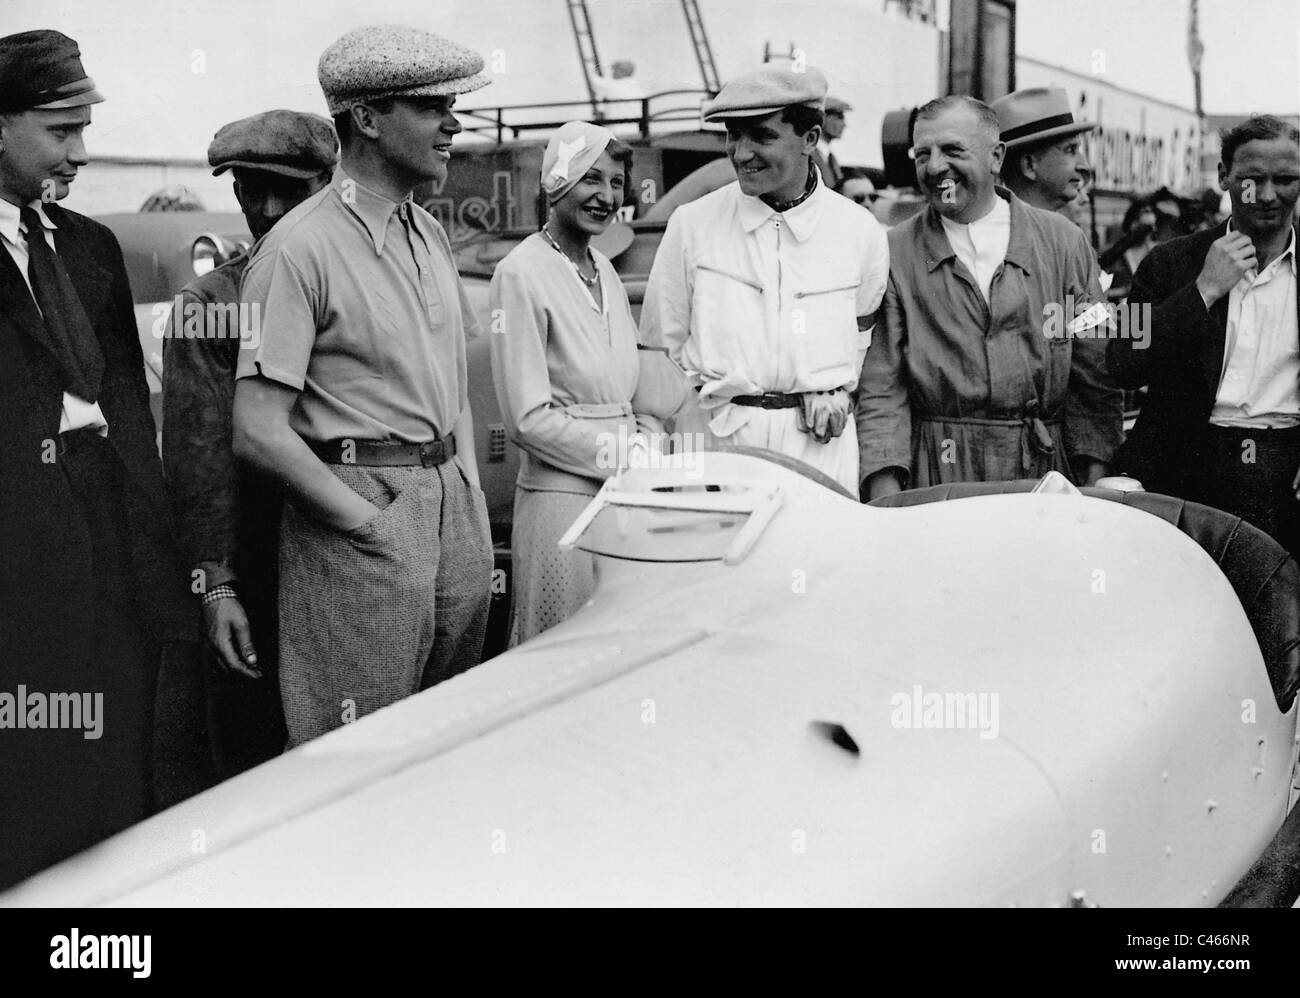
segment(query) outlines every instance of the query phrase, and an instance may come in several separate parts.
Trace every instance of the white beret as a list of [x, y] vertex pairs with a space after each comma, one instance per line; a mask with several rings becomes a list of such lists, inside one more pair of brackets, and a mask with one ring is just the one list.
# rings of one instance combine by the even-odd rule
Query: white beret
[[473, 50], [431, 32], [403, 25], [381, 24], [362, 27], [346, 33], [325, 50], [318, 63], [318, 79], [326, 98], [330, 116], [340, 114], [356, 103], [386, 97], [446, 96], [474, 91], [490, 83], [492, 79], [482, 74], [484, 59]]
[[801, 104], [823, 110], [828, 88], [826, 77], [816, 67], [806, 66], [799, 72], [786, 64], [769, 63], [758, 69], [737, 77], [727, 83], [713, 100], [705, 104], [702, 110], [706, 121], [766, 115], [779, 111], [787, 106]]

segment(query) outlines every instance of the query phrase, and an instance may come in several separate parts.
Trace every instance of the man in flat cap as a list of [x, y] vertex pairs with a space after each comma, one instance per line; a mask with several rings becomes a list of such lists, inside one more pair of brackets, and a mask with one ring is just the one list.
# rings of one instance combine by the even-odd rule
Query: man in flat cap
[[845, 178], [844, 172], [831, 149], [831, 144], [842, 136], [846, 125], [845, 114], [853, 109], [851, 105], [839, 98], [828, 96], [825, 101], [824, 118], [820, 140], [814, 154], [814, 160], [826, 185], [833, 191], [841, 191]]
[[727, 152], [738, 180], [674, 211], [650, 273], [642, 316], [642, 335], [646, 345], [663, 348], [693, 378], [699, 395], [698, 427], [679, 423], [679, 430], [701, 432], [707, 444], [756, 445], [806, 462], [857, 496], [857, 438], [850, 418], [850, 394], [855, 388], [889, 270], [886, 232], [867, 209], [829, 190], [811, 160], [820, 135], [826, 80], [814, 67], [803, 72], [771, 64], [729, 82], [705, 110], [706, 120], [723, 122], [727, 130]]
[[288, 492], [280, 532], [280, 683], [290, 745], [296, 745], [474, 666], [481, 653], [489, 605], [492, 555], [485, 500], [477, 480], [467, 394], [466, 338], [479, 332], [442, 227], [410, 197], [417, 184], [444, 180], [458, 123], [452, 111], [455, 96], [487, 85], [481, 57], [458, 44], [417, 29], [384, 25], [355, 30], [328, 47], [317, 70], [341, 143], [341, 161], [331, 184], [289, 213], [263, 240], [244, 274], [240, 298], [261, 307], [262, 339], [241, 348], [234, 411], [235, 455], [283, 481]]
[[[216, 775], [224, 779], [278, 754], [286, 743], [277, 669], [276, 563], [282, 499], [277, 481], [235, 460], [231, 442], [236, 367], [241, 343], [261, 336], [261, 315], [251, 307], [239, 310], [239, 283], [249, 261], [243, 254], [187, 284], [178, 297], [163, 348], [163, 458], [168, 490], [179, 539], [197, 589], [211, 662], [218, 667], [207, 676], [208, 732]], [[286, 213], [330, 183], [337, 160], [337, 140], [331, 122], [318, 115], [275, 109], [230, 123], [218, 130], [207, 152], [214, 176], [232, 173], [235, 195], [254, 239], [261, 240]]]
[[1051, 211], [1067, 211], [1086, 187], [1091, 168], [1083, 151], [1082, 136], [1096, 127], [1093, 123], [1075, 121], [1066, 90], [1054, 87], [1036, 87], [1015, 91], [995, 101], [991, 106], [999, 121], [1000, 137], [1006, 149], [1000, 175], [1003, 185], [1028, 205]]
[[[1053, 469], [1087, 485], [1103, 475], [1121, 439], [1121, 394], [1105, 369], [1105, 334], [1087, 303], [1103, 302], [1096, 259], [1084, 234], [1063, 215], [1031, 207], [994, 182], [1004, 155], [996, 117], [988, 106], [968, 96], [954, 95], [933, 100], [917, 111], [912, 148], [918, 184], [928, 200], [926, 211], [889, 230], [891, 269], [882, 322], [865, 360], [857, 413], [864, 495], [874, 499], [906, 488], [954, 482], [1036, 478]], [[1083, 303], [1086, 311], [1078, 316], [1070, 303]]]
[[77, 43], [56, 31], [36, 30], [0, 38], [0, 320], [0, 710], [0, 888], [10, 884], [145, 817], [149, 809], [154, 694], [163, 647], [195, 638], [195, 622], [169, 536], [160, 465], [130, 290], [120, 248], [108, 228], [57, 205], [88, 160], [82, 134], [101, 95], [82, 67]]

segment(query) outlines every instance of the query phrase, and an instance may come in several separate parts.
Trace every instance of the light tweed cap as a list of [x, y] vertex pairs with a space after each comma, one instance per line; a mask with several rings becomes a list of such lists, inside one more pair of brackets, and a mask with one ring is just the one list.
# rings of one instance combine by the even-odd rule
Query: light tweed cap
[[714, 99], [704, 104], [702, 110], [705, 120], [710, 122], [732, 118], [755, 117], [773, 113], [791, 105], [802, 104], [823, 110], [828, 87], [826, 76], [818, 69], [810, 65], [798, 72], [784, 64], [770, 63], [758, 69], [737, 77], [728, 82]]
[[363, 101], [395, 96], [410, 97], [454, 95], [474, 91], [492, 82], [482, 71], [485, 60], [473, 50], [431, 32], [403, 25], [379, 24], [355, 29], [342, 36], [325, 50], [318, 63], [318, 79], [326, 98], [330, 115], [334, 116]]

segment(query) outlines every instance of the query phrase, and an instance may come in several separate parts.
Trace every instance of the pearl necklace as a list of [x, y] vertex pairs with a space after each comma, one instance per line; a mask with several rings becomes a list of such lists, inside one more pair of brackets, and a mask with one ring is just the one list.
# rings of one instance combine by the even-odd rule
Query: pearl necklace
[[565, 258], [573, 268], [580, 280], [589, 288], [594, 288], [598, 280], [599, 273], [589, 248], [587, 252], [594, 271], [592, 278], [587, 278], [582, 272], [579, 266], [560, 246], [550, 234], [548, 229], [544, 224], [541, 231], [551, 246]]

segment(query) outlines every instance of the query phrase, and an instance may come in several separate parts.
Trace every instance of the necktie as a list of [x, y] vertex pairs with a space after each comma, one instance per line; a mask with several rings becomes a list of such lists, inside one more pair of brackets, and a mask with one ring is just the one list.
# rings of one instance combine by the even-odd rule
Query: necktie
[[46, 335], [42, 343], [54, 356], [64, 375], [64, 390], [86, 401], [95, 401], [99, 394], [105, 363], [92, 327], [70, 278], [60, 258], [47, 244], [40, 218], [33, 208], [24, 205], [19, 212], [24, 225], [29, 258], [29, 277], [37, 304], [42, 314]]
[[838, 189], [841, 179], [841, 175], [837, 160], [834, 154], [828, 150], [827, 157], [827, 161], [831, 178], [831, 185], [832, 189]]

